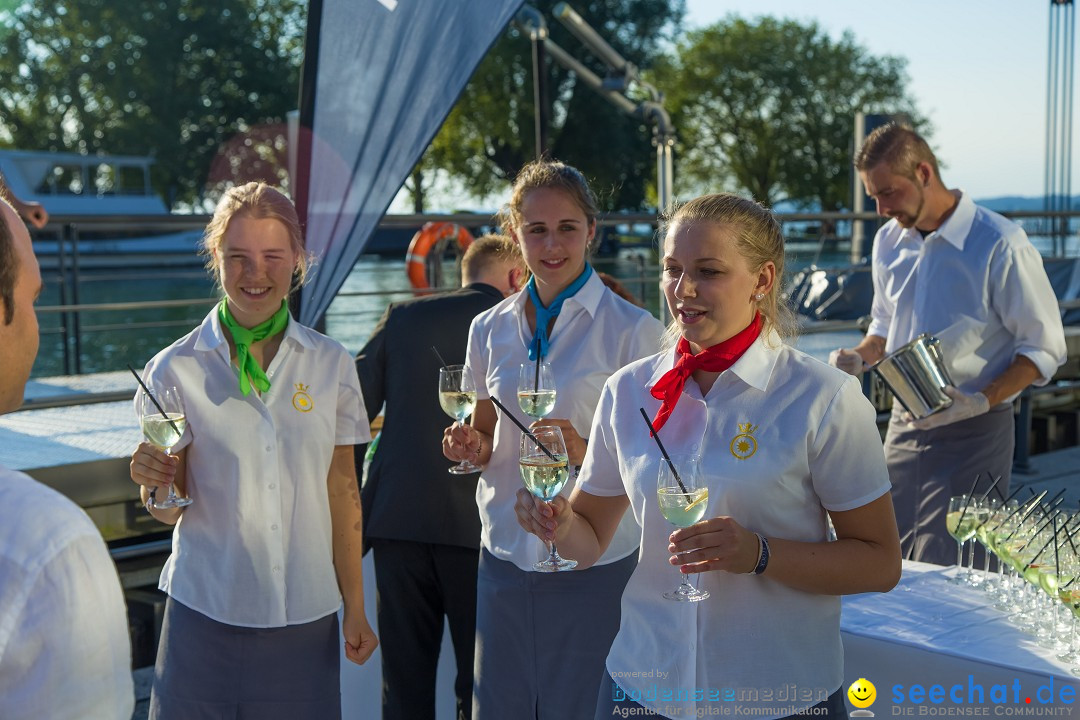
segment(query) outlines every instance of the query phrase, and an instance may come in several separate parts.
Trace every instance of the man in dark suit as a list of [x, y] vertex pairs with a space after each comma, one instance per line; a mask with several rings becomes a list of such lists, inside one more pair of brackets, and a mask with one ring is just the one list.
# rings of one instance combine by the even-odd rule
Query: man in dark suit
[[[475, 500], [477, 475], [452, 476], [440, 446], [447, 419], [438, 402], [439, 363], [432, 346], [448, 364], [464, 364], [471, 319], [521, 288], [526, 270], [519, 249], [510, 238], [484, 235], [469, 246], [462, 259], [463, 288], [452, 293], [422, 297], [390, 305], [356, 363], [370, 421], [385, 404], [383, 428], [363, 488], [365, 533], [374, 552], [383, 671], [383, 720], [434, 720], [436, 671], [445, 615], [449, 624], [457, 665], [455, 687], [458, 720], [469, 720], [471, 713], [477, 574], [480, 540], [480, 522]], [[358, 450], [358, 468], [363, 457]]]

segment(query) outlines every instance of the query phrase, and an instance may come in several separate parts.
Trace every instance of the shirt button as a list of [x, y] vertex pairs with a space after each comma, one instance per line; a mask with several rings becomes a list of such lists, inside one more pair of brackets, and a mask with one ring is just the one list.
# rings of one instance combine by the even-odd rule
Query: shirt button
[[265, 447], [265, 449], [268, 453], [269, 452], [272, 450], [272, 447], [268, 445], [268, 446]]
[[273, 489], [275, 489], [276, 485], [272, 483], [270, 484], [269, 484], [268, 488], [272, 490]]
[[280, 567], [278, 566], [274, 566], [271, 570], [275, 573], [279, 573], [280, 571]]
[[278, 525], [276, 524], [272, 524], [270, 529], [275, 531], [278, 529]]

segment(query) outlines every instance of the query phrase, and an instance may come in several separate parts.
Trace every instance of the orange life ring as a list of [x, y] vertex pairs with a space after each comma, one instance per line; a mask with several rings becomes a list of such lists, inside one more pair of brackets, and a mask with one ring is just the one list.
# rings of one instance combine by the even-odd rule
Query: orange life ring
[[473, 242], [473, 237], [465, 227], [447, 222], [428, 222], [413, 236], [408, 248], [406, 258], [406, 272], [411, 285], [417, 289], [427, 289], [431, 287], [429, 271], [429, 265], [440, 260], [447, 244], [451, 239], [455, 240], [461, 253]]

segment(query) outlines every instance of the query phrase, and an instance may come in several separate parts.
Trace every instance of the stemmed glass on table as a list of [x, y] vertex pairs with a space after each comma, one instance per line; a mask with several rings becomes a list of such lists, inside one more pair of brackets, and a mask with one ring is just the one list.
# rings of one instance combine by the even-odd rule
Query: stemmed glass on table
[[[668, 521], [679, 528], [688, 527], [700, 521], [704, 516], [708, 503], [708, 489], [702, 482], [700, 468], [700, 458], [694, 455], [675, 454], [667, 461], [661, 463], [657, 484], [657, 498], [661, 512]], [[665, 599], [687, 602], [696, 602], [709, 597], [709, 593], [694, 587], [685, 573], [680, 572], [682, 582], [675, 590], [662, 594]]]
[[952, 496], [949, 501], [946, 519], [946, 528], [948, 532], [957, 542], [957, 574], [948, 581], [954, 584], [961, 584], [965, 583], [962, 549], [964, 543], [970, 540], [974, 535], [978, 523], [975, 510], [971, 506], [969, 495]]
[[519, 407], [527, 415], [535, 419], [541, 419], [547, 416], [553, 409], [556, 399], [556, 388], [551, 367], [548, 363], [539, 361], [522, 363], [520, 367], [517, 395]]
[[[153, 385], [146, 389], [140, 388], [137, 397], [137, 405], [142, 431], [148, 442], [169, 454], [182, 435], [186, 426], [186, 418], [181, 395], [178, 388], [173, 386]], [[169, 485], [168, 496], [163, 500], [153, 500], [153, 507], [160, 509], [182, 507], [192, 503], [193, 499], [177, 496], [174, 483]]]
[[[463, 426], [465, 419], [473, 413], [477, 401], [476, 390], [472, 378], [463, 365], [451, 365], [440, 368], [439, 377], [439, 399], [441, 407], [448, 415], [456, 420], [459, 426]], [[457, 465], [449, 468], [448, 472], [455, 474], [467, 474], [481, 471], [483, 469], [464, 459]]]
[[[532, 429], [530, 434], [523, 433], [520, 438], [519, 459], [520, 473], [525, 486], [534, 496], [545, 502], [551, 502], [562, 490], [569, 477], [568, 455], [561, 429], [556, 426], [537, 426]], [[543, 572], [555, 572], [571, 570], [577, 566], [577, 561], [560, 557], [552, 539], [548, 558], [534, 564], [534, 569]]]

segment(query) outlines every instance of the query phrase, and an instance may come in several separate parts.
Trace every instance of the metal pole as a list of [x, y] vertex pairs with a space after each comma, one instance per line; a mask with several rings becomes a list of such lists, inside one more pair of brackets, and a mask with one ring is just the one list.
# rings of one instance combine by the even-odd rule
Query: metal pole
[[[851, 264], [857, 264], [861, 260], [865, 243], [865, 221], [852, 221], [850, 258]], [[860, 174], [852, 167], [853, 183], [853, 197], [852, 208], [854, 213], [862, 213], [865, 208], [865, 192]], [[853, 157], [858, 154], [866, 137], [865, 126], [865, 113], [857, 112], [855, 117], [854, 130]]]
[[[72, 301], [74, 305], [78, 306], [80, 302], [79, 288], [80, 284], [79, 235], [78, 226], [73, 224], [71, 228], [73, 269], [72, 278]], [[74, 374], [82, 375], [81, 320], [79, 311], [74, 312], [72, 325], [74, 344], [73, 356], [74, 360]]]
[[[300, 118], [298, 132], [298, 144], [296, 156], [296, 173], [293, 196], [302, 232], [306, 232], [309, 219], [310, 189], [312, 155], [321, 28], [323, 0], [309, 0], [304, 56], [299, 93], [299, 104]], [[301, 309], [302, 293], [298, 290], [290, 295], [289, 304], [294, 316], [299, 316]]]
[[532, 34], [533, 66], [533, 79], [535, 114], [535, 145], [536, 159], [540, 160], [545, 156], [547, 148], [548, 106], [547, 100], [546, 63], [546, 28]]

